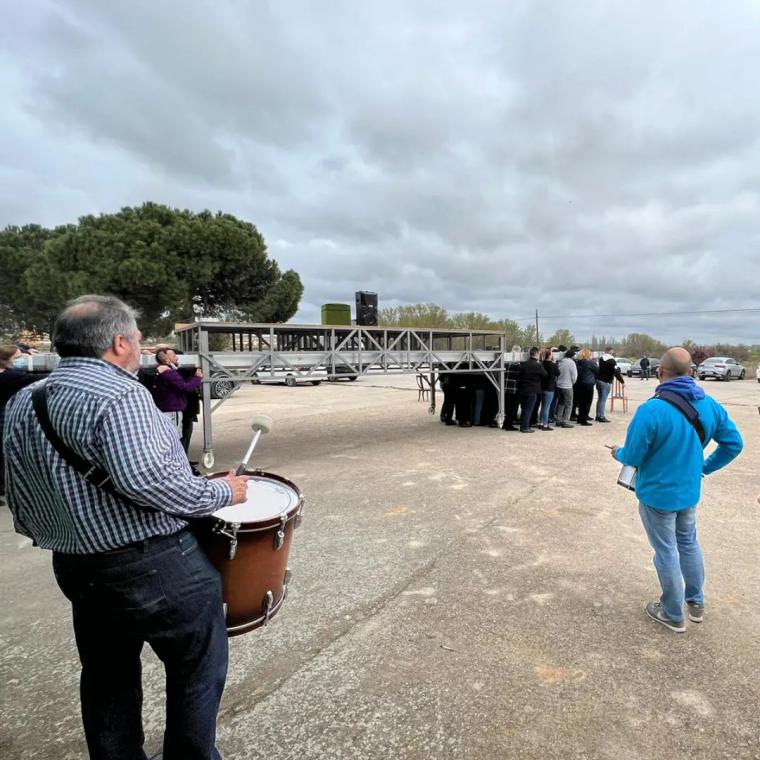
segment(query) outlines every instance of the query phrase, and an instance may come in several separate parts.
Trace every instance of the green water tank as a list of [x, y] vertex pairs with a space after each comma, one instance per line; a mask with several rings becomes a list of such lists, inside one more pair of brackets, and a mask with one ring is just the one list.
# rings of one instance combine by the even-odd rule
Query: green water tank
[[351, 308], [349, 304], [334, 303], [322, 304], [321, 311], [322, 325], [346, 325], [350, 326], [352, 324], [351, 315]]

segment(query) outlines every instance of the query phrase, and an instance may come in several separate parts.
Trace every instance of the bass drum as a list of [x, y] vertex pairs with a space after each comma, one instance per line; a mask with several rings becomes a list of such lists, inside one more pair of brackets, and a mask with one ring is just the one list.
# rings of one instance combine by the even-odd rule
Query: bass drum
[[[221, 574], [228, 636], [234, 636], [249, 632], [267, 623], [280, 609], [286, 597], [290, 573], [287, 564], [294, 531], [300, 522], [304, 499], [297, 486], [285, 478], [259, 470], [245, 472], [253, 478], [247, 483], [247, 500], [243, 503], [222, 508], [213, 514], [208, 526], [198, 538], [212, 563]], [[209, 475], [211, 479], [227, 476], [226, 471]]]

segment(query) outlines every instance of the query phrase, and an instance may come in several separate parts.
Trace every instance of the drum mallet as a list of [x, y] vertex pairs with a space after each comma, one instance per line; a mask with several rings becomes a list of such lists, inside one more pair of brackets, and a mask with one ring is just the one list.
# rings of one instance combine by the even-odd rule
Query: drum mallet
[[266, 433], [270, 432], [273, 426], [273, 419], [266, 415], [255, 415], [253, 419], [251, 427], [254, 432], [254, 434], [248, 449], [242, 461], [236, 469], [235, 474], [239, 476], [244, 474], [262, 433]]

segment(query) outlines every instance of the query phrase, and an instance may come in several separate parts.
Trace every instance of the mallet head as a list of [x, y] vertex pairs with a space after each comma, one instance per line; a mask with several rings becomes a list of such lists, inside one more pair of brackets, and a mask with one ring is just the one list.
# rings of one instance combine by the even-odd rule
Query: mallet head
[[263, 433], [267, 433], [272, 430], [274, 423], [273, 419], [266, 415], [255, 415], [252, 419], [251, 427], [253, 431], [260, 431]]

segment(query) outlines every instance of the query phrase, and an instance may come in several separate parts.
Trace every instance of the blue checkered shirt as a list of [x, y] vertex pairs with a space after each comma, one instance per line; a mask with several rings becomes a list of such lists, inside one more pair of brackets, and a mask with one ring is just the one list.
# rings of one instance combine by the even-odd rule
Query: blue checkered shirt
[[227, 483], [194, 476], [174, 425], [156, 408], [148, 391], [130, 373], [99, 359], [74, 357], [63, 359], [48, 378], [48, 404], [52, 424], [65, 443], [86, 460], [108, 472], [115, 488], [127, 498], [123, 501], [85, 481], [75, 470], [66, 464], [48, 442], [32, 409], [32, 385], [17, 393], [8, 404], [3, 432], [7, 498], [17, 532], [33, 539], [42, 548], [70, 554], [90, 554], [114, 549], [152, 536], [173, 534], [188, 524], [178, 516], [201, 517], [231, 503], [233, 493]]

